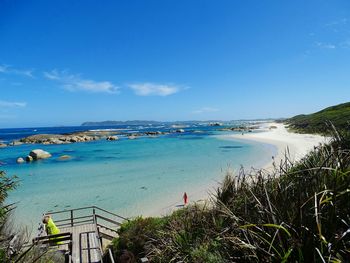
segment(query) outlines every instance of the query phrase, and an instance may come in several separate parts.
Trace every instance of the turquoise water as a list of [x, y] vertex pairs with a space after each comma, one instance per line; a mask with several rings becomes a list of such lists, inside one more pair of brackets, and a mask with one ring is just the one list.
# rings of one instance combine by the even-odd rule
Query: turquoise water
[[[249, 168], [252, 164], [256, 167], [261, 166], [270, 161], [277, 149], [269, 145], [253, 142], [249, 143], [228, 139], [220, 135], [208, 135], [202, 136], [191, 134], [175, 136], [152, 138], [146, 137], [133, 140], [105, 141], [99, 141], [62, 145], [24, 145], [0, 149], [0, 160], [6, 164], [0, 168], [6, 171], [8, 175], [17, 175], [20, 181], [18, 188], [9, 195], [9, 202], [17, 203], [16, 217], [20, 223], [28, 225], [36, 225], [43, 212], [53, 210], [60, 210], [84, 206], [96, 205], [118, 213], [124, 216], [134, 216], [139, 215], [156, 206], [167, 206], [181, 199], [182, 195], [185, 190], [189, 195], [197, 189], [213, 184], [221, 179], [228, 167], [237, 169], [242, 165]], [[14, 161], [21, 156], [26, 156], [33, 148], [39, 148], [49, 151], [53, 156], [49, 159], [31, 163], [18, 164]], [[72, 159], [63, 161], [57, 160], [60, 155], [71, 155]]]

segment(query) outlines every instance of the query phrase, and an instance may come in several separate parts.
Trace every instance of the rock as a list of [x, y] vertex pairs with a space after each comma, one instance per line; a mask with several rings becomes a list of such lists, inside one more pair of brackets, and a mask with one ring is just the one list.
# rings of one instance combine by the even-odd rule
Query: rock
[[106, 140], [111, 141], [117, 140], [120, 139], [116, 136], [108, 136], [106, 139]]
[[58, 139], [50, 139], [50, 143], [53, 144], [63, 144], [64, 142]]
[[184, 133], [186, 131], [183, 129], [178, 129], [177, 128], [176, 133]]
[[32, 150], [29, 154], [29, 156], [33, 157], [34, 160], [43, 159], [45, 159], [51, 157], [51, 154], [50, 153], [45, 151], [41, 149], [34, 149], [36, 150]]
[[32, 162], [33, 161], [33, 157], [29, 155], [26, 157], [26, 162]]
[[215, 123], [210, 123], [209, 126], [223, 126], [223, 124], [219, 122], [213, 122]]
[[69, 141], [72, 142], [77, 142], [78, 140], [79, 139], [75, 136], [71, 137]]
[[129, 138], [128, 139], [132, 140], [137, 138], [135, 137], [137, 136], [132, 135], [127, 137]]
[[24, 163], [26, 161], [21, 157], [17, 158], [17, 161], [16, 162], [20, 164], [20, 163]]
[[3, 143], [0, 143], [0, 148], [4, 148], [8, 146], [7, 145]]
[[11, 146], [17, 146], [23, 144], [22, 142], [18, 141], [14, 141], [9, 144]]
[[67, 155], [63, 155], [59, 157], [58, 160], [68, 160], [72, 158], [71, 156]]

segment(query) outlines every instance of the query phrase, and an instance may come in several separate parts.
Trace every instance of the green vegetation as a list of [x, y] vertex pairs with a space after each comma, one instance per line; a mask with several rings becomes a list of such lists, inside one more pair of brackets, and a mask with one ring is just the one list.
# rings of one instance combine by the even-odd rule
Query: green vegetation
[[5, 205], [5, 201], [7, 197], [10, 190], [14, 189], [16, 185], [15, 178], [11, 178], [6, 176], [5, 172], [0, 171], [0, 262], [5, 262], [9, 259], [10, 253], [9, 249], [10, 243], [13, 237], [12, 230], [8, 223], [8, 218], [10, 213], [13, 208], [13, 205]]
[[297, 132], [304, 133], [317, 133], [328, 134], [330, 130], [330, 126], [329, 122], [332, 122], [335, 127], [339, 130], [349, 129], [350, 111], [350, 102], [326, 108], [316, 113], [305, 115], [298, 115], [286, 120], [286, 122], [292, 130]]
[[62, 254], [53, 250], [45, 249], [33, 246], [25, 247], [24, 245], [28, 240], [26, 233], [22, 230], [20, 231], [14, 227], [13, 222], [11, 222], [11, 211], [16, 208], [11, 204], [9, 205], [5, 203], [9, 191], [15, 189], [17, 185], [17, 177], [8, 177], [4, 171], [0, 171], [0, 263], [10, 262], [23, 263], [29, 262], [46, 263], [64, 263], [65, 259]]
[[203, 204], [195, 204], [179, 210], [166, 217], [160, 218], [139, 218], [124, 224], [120, 230], [120, 237], [113, 242], [112, 249], [117, 258], [124, 253], [133, 254], [136, 259], [146, 256], [153, 262], [297, 262], [350, 262], [350, 134], [334, 131], [334, 140], [328, 145], [320, 146], [296, 163], [291, 162], [287, 156], [284, 162], [270, 171], [252, 171], [248, 173], [243, 169], [235, 176], [228, 174], [209, 203]]

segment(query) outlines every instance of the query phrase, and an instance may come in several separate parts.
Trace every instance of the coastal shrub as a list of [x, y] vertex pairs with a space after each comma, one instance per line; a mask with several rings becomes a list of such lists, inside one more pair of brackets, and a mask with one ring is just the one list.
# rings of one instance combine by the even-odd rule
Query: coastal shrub
[[28, 234], [24, 229], [18, 230], [14, 225], [11, 213], [15, 207], [11, 204], [5, 204], [9, 191], [13, 190], [17, 185], [17, 177], [8, 177], [4, 171], [0, 171], [0, 263], [14, 262], [23, 263], [31, 262], [44, 263], [61, 263], [65, 262], [64, 256], [60, 253], [36, 247], [32, 247], [27, 253], [27, 249], [24, 245], [28, 240]]
[[35, 246], [30, 248], [29, 249], [29, 250], [24, 249], [20, 255], [18, 256], [20, 257], [15, 258], [10, 262], [21, 263], [33, 262], [40, 263], [63, 263], [67, 262], [65, 256], [62, 252], [52, 249], [48, 247], [43, 247]]
[[7, 262], [10, 256], [8, 252], [9, 245], [14, 235], [9, 227], [8, 220], [10, 213], [14, 206], [5, 204], [5, 201], [8, 195], [8, 192], [16, 187], [15, 177], [8, 177], [4, 171], [0, 171], [0, 262]]
[[158, 231], [162, 228], [166, 221], [166, 218], [146, 218], [138, 217], [134, 219], [123, 223], [118, 231], [119, 238], [114, 240], [112, 244], [113, 251], [116, 251], [115, 256], [117, 259], [121, 256], [123, 252], [128, 251], [134, 254], [138, 258], [145, 256], [144, 252], [146, 243], [148, 239], [156, 238]]
[[[196, 204], [183, 208], [164, 218], [163, 223], [158, 225], [152, 234], [143, 236], [142, 245], [138, 247], [137, 254], [146, 256], [153, 262], [350, 262], [350, 137], [348, 132], [333, 130], [333, 140], [328, 144], [319, 146], [298, 162], [291, 161], [286, 153], [285, 161], [274, 165], [274, 170], [253, 170], [248, 172], [242, 168], [236, 175], [228, 173], [209, 203], [202, 205]], [[138, 238], [138, 233], [132, 226], [123, 230], [129, 241]], [[127, 248], [132, 248], [135, 244], [128, 244]], [[120, 238], [116, 242], [121, 242]]]

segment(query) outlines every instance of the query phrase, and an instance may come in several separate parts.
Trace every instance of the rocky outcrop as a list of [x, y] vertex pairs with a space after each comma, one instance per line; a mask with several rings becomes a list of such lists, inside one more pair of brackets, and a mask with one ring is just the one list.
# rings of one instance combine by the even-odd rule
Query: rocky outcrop
[[33, 159], [33, 160], [46, 159], [51, 157], [51, 154], [50, 153], [45, 151], [41, 149], [34, 149], [36, 150], [32, 150], [29, 154]]
[[209, 123], [209, 126], [223, 126], [223, 124], [219, 122], [215, 122], [213, 123]]
[[260, 128], [257, 126], [238, 126], [236, 127], [230, 127], [219, 129], [219, 131], [230, 131], [247, 132], [253, 132], [251, 131]]
[[147, 131], [149, 132], [145, 132], [144, 134], [149, 136], [153, 136], [165, 134], [166, 133], [164, 133], [160, 131]]
[[109, 136], [105, 139], [108, 141], [114, 141], [120, 139], [116, 136]]
[[64, 144], [80, 142], [85, 142], [100, 139], [100, 137], [87, 135], [83, 133], [78, 133], [74, 134], [68, 134], [64, 135], [58, 134], [41, 134], [29, 136], [20, 140], [20, 143], [37, 144]]
[[9, 142], [9, 146], [17, 146], [23, 144], [23, 142], [19, 141], [14, 141], [10, 143]]

